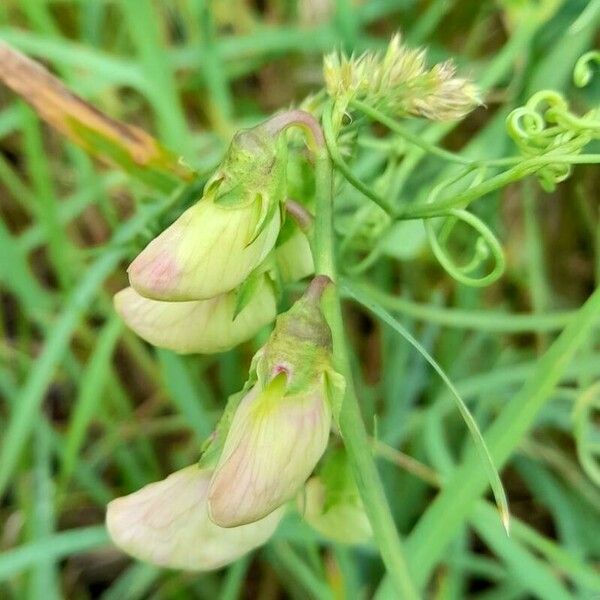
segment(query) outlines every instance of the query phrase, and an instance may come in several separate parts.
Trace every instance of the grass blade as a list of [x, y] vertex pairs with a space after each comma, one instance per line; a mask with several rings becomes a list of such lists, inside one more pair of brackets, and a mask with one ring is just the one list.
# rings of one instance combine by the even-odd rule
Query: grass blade
[[19, 547], [5, 552], [0, 555], [0, 581], [6, 580], [42, 561], [51, 560], [57, 561], [78, 553], [87, 551], [107, 545], [109, 541], [108, 535], [103, 525], [81, 528], [55, 534], [43, 540], [23, 545]]
[[61, 482], [65, 483], [71, 476], [75, 468], [78, 455], [84, 440], [87, 428], [93, 418], [100, 400], [105, 390], [105, 383], [110, 360], [122, 329], [122, 322], [114, 315], [107, 323], [99, 334], [97, 344], [91, 356], [87, 367], [81, 378], [80, 390], [63, 444]]
[[91, 154], [117, 165], [151, 186], [164, 192], [171, 192], [183, 181], [190, 181], [194, 176], [193, 171], [180, 162], [177, 156], [164, 149], [154, 138], [140, 129], [113, 119], [89, 104], [66, 88], [60, 81], [41, 66], [5, 43], [0, 43], [0, 80], [31, 105], [46, 122]]
[[507, 498], [497, 469], [481, 432], [474, 418], [454, 385], [441, 367], [427, 351], [410, 333], [401, 323], [386, 311], [359, 287], [344, 283], [344, 289], [349, 295], [373, 313], [408, 341], [422, 355], [438, 374], [450, 391], [458, 409], [473, 439], [475, 446], [485, 470], [497, 504], [503, 526], [508, 535], [510, 518]]
[[[486, 440], [496, 464], [503, 465], [532, 426], [539, 412], [566, 371], [576, 352], [594, 330], [600, 316], [600, 289], [598, 287], [539, 361], [535, 370], [521, 389], [506, 406], [487, 433]], [[408, 540], [411, 561], [417, 581], [423, 585], [442, 556], [449, 541], [468, 516], [474, 501], [485, 491], [486, 479], [481, 474], [477, 457], [470, 455], [454, 473], [441, 492], [423, 515]], [[390, 589], [387, 583], [380, 589], [378, 597], [386, 597]]]

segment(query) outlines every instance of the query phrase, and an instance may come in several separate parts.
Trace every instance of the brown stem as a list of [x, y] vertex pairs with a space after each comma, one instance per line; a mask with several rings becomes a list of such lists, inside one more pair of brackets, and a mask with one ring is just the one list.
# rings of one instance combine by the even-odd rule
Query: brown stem
[[305, 297], [315, 301], [319, 301], [323, 293], [328, 286], [333, 283], [331, 279], [326, 275], [318, 275], [313, 278], [307, 289], [305, 293]]
[[314, 217], [303, 205], [293, 200], [288, 198], [285, 203], [285, 207], [286, 211], [295, 222], [301, 230], [302, 232], [307, 233], [311, 230], [314, 222]]
[[267, 121], [264, 125], [267, 132], [274, 136], [292, 126], [297, 126], [302, 128], [305, 132], [309, 133], [312, 144], [314, 150], [324, 146], [325, 141], [321, 127], [317, 119], [312, 115], [304, 110], [294, 109], [276, 115]]

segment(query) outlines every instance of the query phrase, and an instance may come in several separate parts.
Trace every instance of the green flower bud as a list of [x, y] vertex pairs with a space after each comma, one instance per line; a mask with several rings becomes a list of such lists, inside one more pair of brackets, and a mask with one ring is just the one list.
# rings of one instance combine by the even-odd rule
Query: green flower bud
[[241, 400], [235, 412], [211, 482], [208, 500], [210, 518], [221, 527], [234, 527], [261, 519], [295, 496], [314, 468], [327, 446], [332, 419], [331, 379], [340, 377], [333, 370], [331, 363], [331, 334], [319, 307], [319, 300], [323, 288], [329, 280], [319, 276], [313, 282], [306, 295], [278, 319], [273, 334], [254, 360], [256, 382]]
[[362, 503], [351, 500], [347, 501], [340, 501], [328, 508], [326, 504], [327, 494], [327, 487], [320, 477], [312, 477], [306, 484], [304, 493], [301, 497], [299, 509], [305, 519], [318, 533], [335, 542], [352, 545], [368, 544], [372, 539], [372, 529]]
[[281, 225], [280, 205], [285, 198], [285, 176], [286, 154], [283, 136], [276, 138], [269, 121], [257, 127], [238, 133], [234, 138], [223, 163], [205, 187], [203, 197], [147, 246], [131, 264], [128, 270], [131, 285], [140, 295], [157, 300], [185, 301], [211, 298], [235, 288], [262, 262], [274, 247]]
[[195, 571], [206, 571], [220, 568], [265, 543], [274, 532], [284, 511], [276, 511], [260, 521], [239, 527], [224, 529], [209, 520], [206, 501], [211, 472], [194, 465], [178, 471], [161, 481], [150, 484], [135, 493], [117, 499], [108, 504], [106, 519], [107, 529], [114, 543], [131, 556], [158, 566]]
[[298, 281], [314, 274], [314, 262], [308, 239], [305, 233], [296, 228], [291, 235], [276, 248], [275, 257], [279, 275], [284, 282], [291, 282]]
[[156, 346], [169, 349], [179, 353], [213, 353], [225, 351], [253, 337], [261, 328], [274, 320], [276, 315], [276, 303], [273, 287], [264, 274], [260, 279], [250, 298], [240, 312], [236, 314], [238, 300], [236, 292], [230, 292], [205, 300], [174, 302], [159, 301], [143, 297], [130, 287], [123, 290], [115, 295], [114, 302], [116, 310], [130, 328], [143, 339]]
[[298, 496], [299, 509], [305, 520], [317, 531], [325, 537], [337, 542], [354, 545], [369, 543], [372, 538], [372, 529], [365, 511], [344, 451], [339, 450], [328, 455], [318, 476], [312, 477], [307, 483], [302, 494]]

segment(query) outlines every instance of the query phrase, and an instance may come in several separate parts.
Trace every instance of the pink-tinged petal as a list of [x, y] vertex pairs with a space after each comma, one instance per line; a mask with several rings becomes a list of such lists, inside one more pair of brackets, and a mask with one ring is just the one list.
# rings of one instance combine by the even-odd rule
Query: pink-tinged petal
[[235, 414], [211, 483], [208, 502], [210, 518], [221, 527], [233, 527], [251, 522], [264, 517], [293, 497], [309, 476], [326, 448], [331, 424], [331, 414], [323, 385], [317, 385], [310, 391], [302, 395], [274, 398], [271, 389], [259, 390], [256, 385], [242, 401]]
[[166, 302], [149, 299], [140, 295], [132, 288], [126, 288], [115, 295], [114, 301], [116, 310], [130, 328], [141, 337], [155, 346], [170, 349], [179, 353], [213, 353], [225, 351], [253, 337], [261, 328], [274, 320], [276, 315], [276, 301], [271, 285], [267, 280], [263, 279], [248, 303], [234, 319], [236, 296], [233, 291], [207, 300], [176, 302]]
[[227, 529], [216, 526], [208, 517], [206, 499], [211, 473], [194, 465], [178, 471], [161, 481], [147, 485], [137, 492], [113, 501], [108, 505], [106, 521], [108, 531], [115, 544], [127, 553], [139, 559], [160, 566], [185, 570], [202, 571], [217, 569], [235, 560], [266, 542], [275, 530], [282, 515], [280, 510], [264, 519], [245, 526]]
[[278, 206], [258, 236], [253, 239], [261, 211], [260, 202], [252, 202], [242, 207], [226, 208], [216, 204], [209, 198], [203, 198], [179, 217], [174, 223], [148, 244], [131, 264], [128, 271], [131, 286], [141, 295], [151, 299], [169, 301], [183, 301], [207, 299], [232, 290], [242, 283], [274, 247], [280, 229], [280, 219]]

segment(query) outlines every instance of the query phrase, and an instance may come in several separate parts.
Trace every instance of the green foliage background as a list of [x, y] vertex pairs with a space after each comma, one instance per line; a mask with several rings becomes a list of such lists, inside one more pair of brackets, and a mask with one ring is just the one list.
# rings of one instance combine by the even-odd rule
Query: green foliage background
[[[123, 328], [112, 308], [111, 294], [126, 285], [125, 265], [153, 235], [180, 213], [183, 207], [122, 173], [99, 164], [44, 125], [30, 108], [3, 87], [0, 97], [0, 598], [392, 598], [376, 548], [353, 549], [325, 542], [296, 518], [286, 520], [266, 548], [218, 573], [198, 575], [169, 572], [129, 560], [110, 545], [102, 523], [106, 503], [195, 460], [228, 395], [242, 387], [250, 358], [268, 334], [221, 356], [183, 357], [149, 347]], [[505, 463], [503, 477], [514, 517], [511, 537], [506, 536], [491, 502], [468, 496], [483, 468], [469, 458], [472, 444], [443, 384], [423, 359], [394, 330], [348, 300], [346, 314], [359, 396], [367, 426], [380, 442], [375, 451], [398, 528], [405, 540], [412, 572], [427, 598], [593, 598], [600, 595], [600, 496], [597, 458], [600, 447], [597, 416], [575, 410], [600, 376], [598, 301], [577, 312], [600, 282], [599, 176], [597, 166], [577, 166], [572, 177], [548, 195], [531, 179], [489, 195], [477, 203], [474, 211], [499, 235], [508, 261], [505, 277], [485, 290], [468, 288], [453, 281], [436, 262], [418, 225], [408, 222], [377, 241], [377, 262], [361, 270], [359, 263], [369, 249], [350, 242], [340, 268], [364, 299], [388, 310], [443, 366], [473, 411], [496, 457]], [[599, 41], [600, 3], [596, 0], [458, 0], [285, 1], [5, 0], [0, 5], [0, 38], [49, 65], [74, 91], [109, 114], [148, 130], [202, 174], [214, 167], [233, 133], [321, 88], [322, 54], [340, 47], [353, 52], [384, 47], [391, 34], [401, 28], [409, 45], [427, 45], [431, 62], [451, 57], [485, 89], [485, 104], [458, 126], [407, 121], [415, 134], [472, 157], [490, 159], [517, 153], [504, 128], [505, 115], [539, 89], [558, 89], [583, 113], [600, 101], [598, 78], [582, 91], [570, 83], [575, 60]], [[365, 179], [379, 178], [382, 191], [409, 201], [431, 185], [444, 163], [409, 145], [386, 172], [375, 142], [357, 152], [353, 172]], [[348, 238], [353, 216], [368, 200], [346, 187], [335, 206], [340, 238]], [[557, 334], [574, 321], [580, 328], [552, 344]], [[451, 489], [434, 502], [438, 477]], [[296, 296], [290, 291], [281, 308]]]

